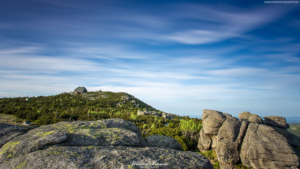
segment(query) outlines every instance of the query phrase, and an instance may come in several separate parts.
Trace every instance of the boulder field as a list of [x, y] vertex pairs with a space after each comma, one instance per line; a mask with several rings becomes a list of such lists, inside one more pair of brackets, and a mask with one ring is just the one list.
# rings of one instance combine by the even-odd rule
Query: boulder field
[[16, 126], [5, 124], [0, 124], [0, 169], [13, 169], [17, 168], [28, 169], [94, 169], [104, 169], [151, 168], [166, 168], [213, 169], [212, 165], [206, 157], [198, 153], [193, 152], [183, 151], [181, 145], [174, 139], [170, 137], [156, 135], [145, 138], [142, 137], [140, 131], [136, 125], [128, 121], [121, 119], [105, 119], [107, 120], [88, 121], [59, 122], [59, 123], [37, 127], [27, 126]]
[[239, 114], [239, 119], [233, 117], [229, 114], [214, 110], [206, 110], [203, 110], [202, 121], [203, 119], [203, 127], [200, 132], [200, 136], [198, 146], [201, 152], [204, 152], [211, 149], [216, 152], [218, 160], [220, 165], [220, 169], [234, 169], [234, 164], [241, 163], [249, 168], [260, 169], [298, 169], [300, 162], [299, 157], [300, 137], [297, 136], [287, 131], [289, 126], [286, 122], [285, 118], [277, 116], [272, 116], [264, 117], [265, 120], [258, 116], [249, 112], [243, 112]]

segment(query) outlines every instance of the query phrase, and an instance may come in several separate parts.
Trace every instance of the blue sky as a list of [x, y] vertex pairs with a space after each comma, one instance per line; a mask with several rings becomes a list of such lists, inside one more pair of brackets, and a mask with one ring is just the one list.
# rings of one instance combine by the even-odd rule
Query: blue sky
[[158, 109], [169, 113], [202, 117], [202, 109], [213, 109], [228, 113], [236, 116], [244, 110], [262, 116], [276, 115], [281, 116], [300, 116], [300, 7], [299, 3], [289, 4], [273, 4], [262, 1], [150, 1], [112, 0], [108, 1], [58, 0], [0, 0], [0, 97], [7, 97], [52, 95], [72, 91], [78, 86], [84, 86], [90, 91], [99, 90], [129, 93]]

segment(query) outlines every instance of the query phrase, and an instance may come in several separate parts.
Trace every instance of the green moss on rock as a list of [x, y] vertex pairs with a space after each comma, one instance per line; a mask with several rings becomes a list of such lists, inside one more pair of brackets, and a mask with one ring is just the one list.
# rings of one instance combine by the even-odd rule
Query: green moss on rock
[[16, 147], [16, 145], [20, 144], [20, 142], [19, 141], [15, 142], [11, 141], [7, 143], [1, 148], [0, 155], [1, 155], [7, 152], [7, 150], [12, 149]]

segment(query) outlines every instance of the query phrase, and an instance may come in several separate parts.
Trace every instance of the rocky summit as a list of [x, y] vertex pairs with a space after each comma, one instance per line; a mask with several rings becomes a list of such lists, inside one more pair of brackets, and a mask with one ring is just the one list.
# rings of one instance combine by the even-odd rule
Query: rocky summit
[[128, 121], [121, 119], [105, 119], [107, 120], [62, 122], [49, 125], [44, 125], [39, 127], [17, 126], [2, 124], [0, 126], [0, 141], [1, 145], [0, 154], [0, 169], [12, 169], [16, 168], [29, 169], [61, 169], [65, 168], [74, 169], [88, 169], [93, 168], [102, 169], [106, 168], [110, 169], [145, 168], [168, 168], [213, 169], [213, 166], [207, 158], [199, 153], [184, 151], [178, 141], [170, 137], [154, 135], [143, 138], [140, 131], [136, 125]]
[[203, 127], [200, 132], [200, 136], [198, 146], [201, 152], [204, 152], [211, 149], [216, 152], [221, 169], [233, 169], [235, 164], [241, 163], [249, 168], [260, 169], [295, 169], [299, 168], [299, 149], [300, 137], [297, 136], [287, 131], [288, 125], [283, 117], [273, 116], [264, 117], [265, 120], [258, 116], [249, 112], [244, 112], [239, 114], [239, 119], [233, 117], [229, 114], [214, 110], [204, 110], [202, 115]]

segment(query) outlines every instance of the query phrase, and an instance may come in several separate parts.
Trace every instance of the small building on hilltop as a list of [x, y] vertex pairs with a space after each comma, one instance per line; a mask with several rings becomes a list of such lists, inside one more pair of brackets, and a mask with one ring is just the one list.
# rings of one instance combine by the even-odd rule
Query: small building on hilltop
[[77, 87], [74, 91], [74, 93], [84, 93], [88, 92], [86, 88], [84, 87]]

